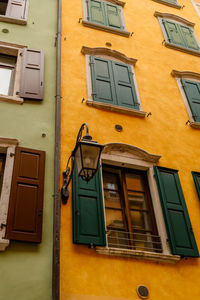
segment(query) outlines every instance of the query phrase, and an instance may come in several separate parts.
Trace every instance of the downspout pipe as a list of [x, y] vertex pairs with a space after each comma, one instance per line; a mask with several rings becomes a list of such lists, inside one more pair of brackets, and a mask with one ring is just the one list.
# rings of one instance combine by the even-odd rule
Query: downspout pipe
[[52, 287], [52, 296], [53, 300], [60, 300], [60, 224], [61, 208], [60, 185], [60, 148], [61, 126], [61, 10], [62, 0], [57, 0], [57, 38], [56, 36], [57, 44], [56, 42], [57, 47], [56, 54], [56, 92], [55, 123], [55, 143], [54, 166], [54, 200], [53, 223], [53, 266]]

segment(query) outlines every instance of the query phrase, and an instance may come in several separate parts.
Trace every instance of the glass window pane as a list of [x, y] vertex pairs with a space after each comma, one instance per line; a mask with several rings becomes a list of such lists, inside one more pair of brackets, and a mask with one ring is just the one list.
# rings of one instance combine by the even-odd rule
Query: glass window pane
[[1, 65], [0, 68], [0, 94], [7, 95], [9, 95], [10, 81], [11, 81], [12, 69], [2, 67]]
[[0, 15], [5, 15], [6, 13], [7, 6], [8, 2], [8, 0], [0, 0]]

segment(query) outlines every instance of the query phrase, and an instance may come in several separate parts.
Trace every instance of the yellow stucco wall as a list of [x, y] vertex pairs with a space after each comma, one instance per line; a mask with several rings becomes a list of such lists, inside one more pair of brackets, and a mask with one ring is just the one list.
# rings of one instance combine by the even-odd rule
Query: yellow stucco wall
[[[190, 0], [179, 0], [180, 5], [185, 5], [183, 9], [179, 10], [150, 0], [127, 0], [124, 9], [124, 13], [127, 30], [134, 33], [132, 37], [128, 38], [85, 27], [77, 21], [83, 16], [82, 0], [75, 0], [71, 1], [63, 1], [62, 8], [62, 117], [61, 171], [65, 169], [67, 159], [74, 147], [77, 133], [82, 123], [87, 122], [89, 126], [91, 135], [100, 143], [121, 142], [139, 147], [151, 153], [162, 155], [159, 165], [179, 170], [179, 174], [185, 198], [198, 247], [200, 250], [200, 205], [190, 171], [200, 171], [200, 129], [194, 129], [185, 124], [189, 118], [176, 81], [170, 74], [172, 70], [200, 72], [200, 57], [169, 49], [162, 45], [163, 35], [157, 18], [153, 16], [155, 11], [175, 14], [196, 23], [194, 29], [197, 37], [200, 42], [200, 20]], [[200, 275], [200, 259], [183, 259], [175, 265], [126, 258], [113, 257], [97, 254], [94, 249], [89, 249], [85, 246], [72, 244], [72, 207], [70, 198], [67, 205], [62, 207], [61, 226], [61, 300], [134, 300], [139, 299], [136, 292], [136, 287], [141, 284], [147, 285], [150, 293], [149, 299], [178, 300], [199, 299], [200, 295], [199, 279]], [[153, 114], [148, 118], [142, 119], [114, 112], [108, 112], [88, 106], [84, 103], [80, 103], [83, 97], [87, 99], [85, 56], [80, 53], [82, 46], [93, 47], [106, 47], [106, 41], [112, 44], [111, 49], [119, 51], [129, 57], [138, 59], [135, 68], [135, 73], [143, 110]], [[115, 123], [123, 126], [123, 132], [115, 132]]]

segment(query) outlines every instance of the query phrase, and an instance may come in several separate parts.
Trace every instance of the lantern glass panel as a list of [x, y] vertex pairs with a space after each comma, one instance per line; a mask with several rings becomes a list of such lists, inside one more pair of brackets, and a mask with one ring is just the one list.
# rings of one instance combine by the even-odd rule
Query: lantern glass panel
[[81, 145], [82, 159], [83, 169], [91, 169], [96, 170], [98, 167], [98, 162], [101, 149], [102, 148], [97, 146], [90, 144], [92, 145], [84, 144], [86, 145], [82, 144]]
[[78, 173], [79, 175], [82, 169], [82, 164], [81, 155], [80, 146], [79, 146], [76, 151], [75, 156], [75, 165], [77, 169]]

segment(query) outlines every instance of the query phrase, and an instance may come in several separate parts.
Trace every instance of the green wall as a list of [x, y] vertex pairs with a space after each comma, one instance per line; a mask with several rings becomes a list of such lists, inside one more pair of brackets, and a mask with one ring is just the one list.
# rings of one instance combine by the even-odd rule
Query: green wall
[[[10, 103], [0, 102], [0, 136], [7, 138], [15, 138], [19, 140], [19, 146], [38, 149], [46, 151], [45, 187], [44, 202], [43, 229], [43, 236], [42, 243], [38, 245], [16, 242], [12, 241], [5, 252], [0, 252], [0, 300], [48, 300], [52, 298], [52, 267], [53, 219], [54, 153], [55, 104], [56, 86], [56, 53], [55, 40], [57, 25], [57, 1], [53, 0], [30, 0], [28, 19], [27, 25], [18, 25], [0, 22], [0, 40], [6, 42], [14, 43], [24, 45], [34, 49], [43, 49], [45, 54], [44, 100], [40, 102], [34, 101], [27, 101], [21, 105]], [[2, 33], [3, 28], [8, 28], [9, 33]], [[42, 133], [46, 133], [46, 137], [42, 137]]]

